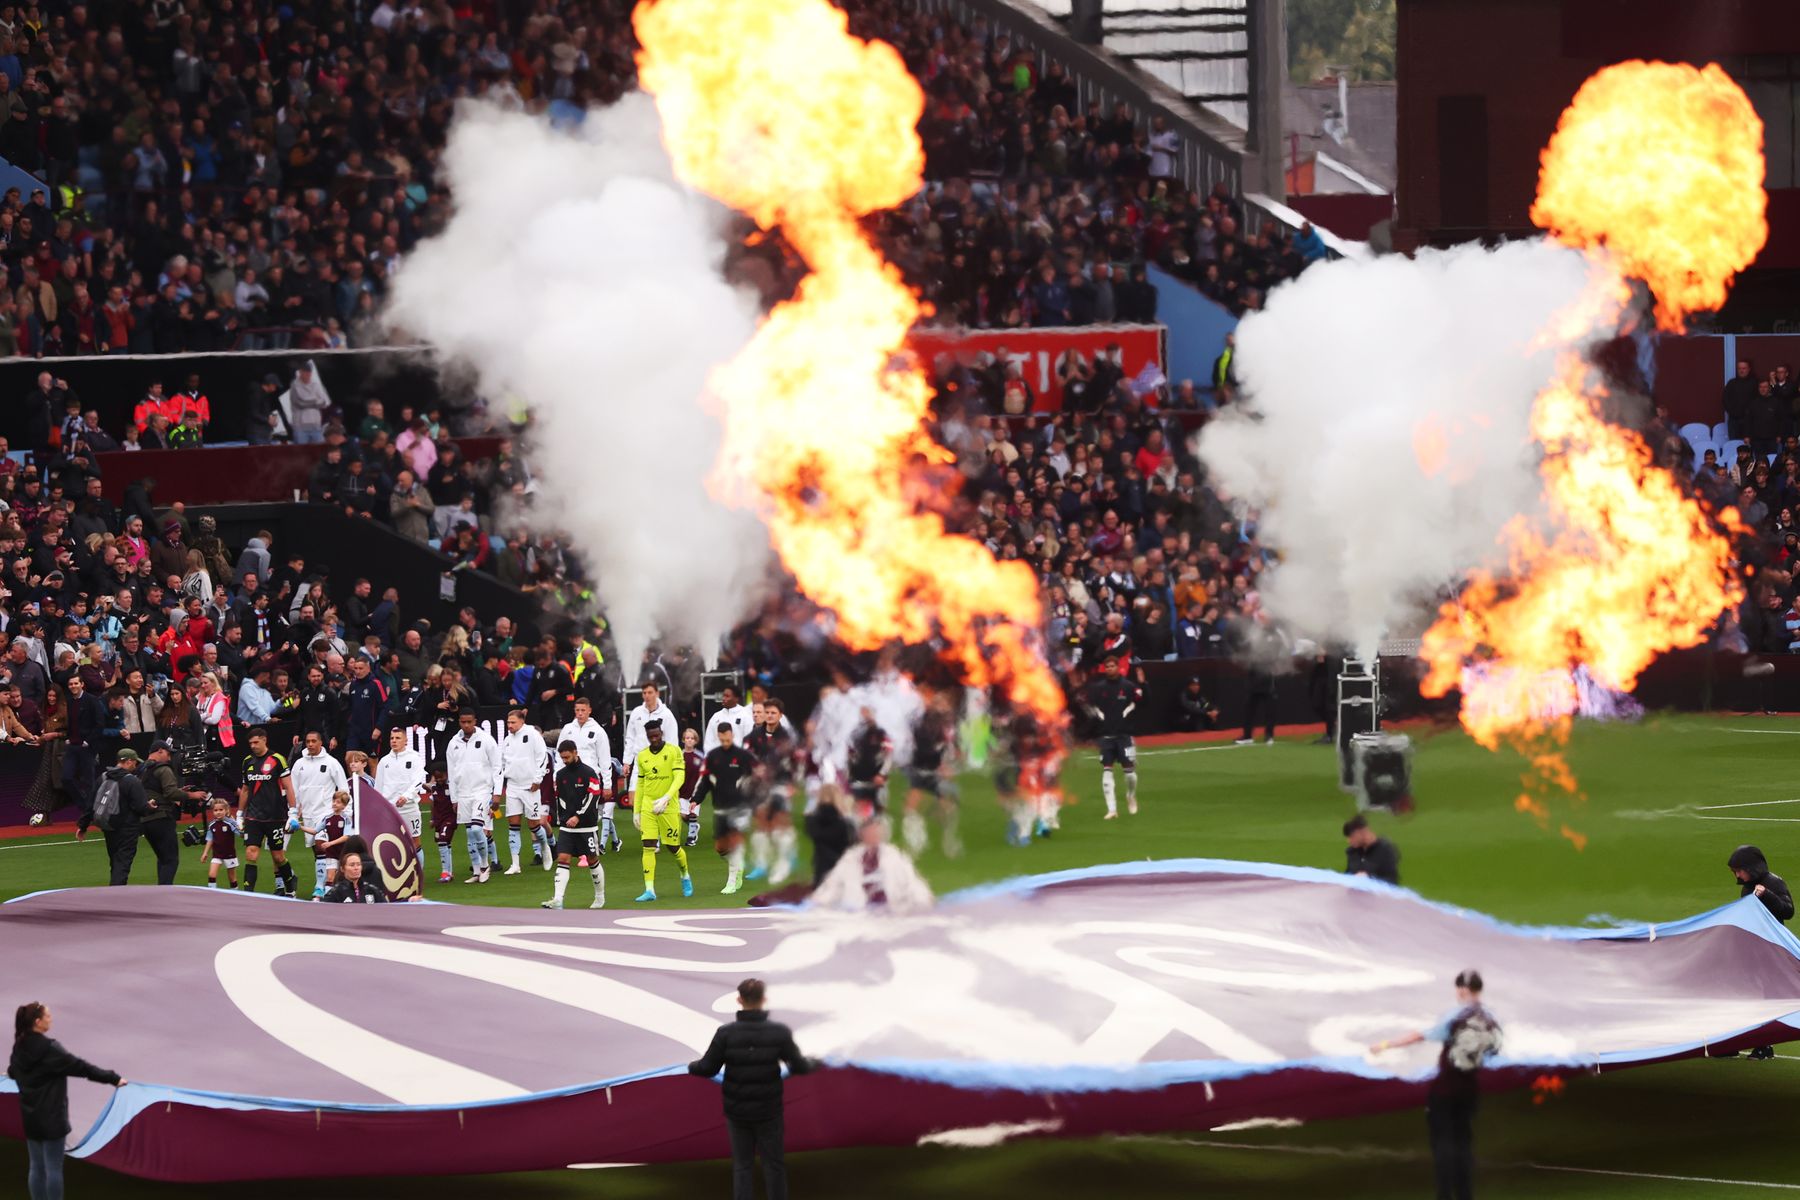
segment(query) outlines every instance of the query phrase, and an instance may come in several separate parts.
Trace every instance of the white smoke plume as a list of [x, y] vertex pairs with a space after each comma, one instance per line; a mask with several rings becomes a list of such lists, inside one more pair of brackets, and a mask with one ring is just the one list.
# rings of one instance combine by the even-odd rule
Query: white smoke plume
[[1541, 493], [1529, 420], [1534, 397], [1551, 379], [1560, 344], [1544, 336], [1558, 313], [1575, 307], [1595, 269], [1578, 253], [1543, 240], [1487, 250], [1477, 247], [1320, 264], [1271, 294], [1265, 310], [1248, 316], [1237, 329], [1235, 364], [1242, 399], [1204, 429], [1197, 448], [1216, 486], [1260, 510], [1259, 539], [1282, 555], [1259, 584], [1264, 607], [1302, 634], [1372, 653], [1382, 637], [1416, 632], [1437, 591], [1479, 565], [1497, 565], [1497, 534], [1513, 515], [1538, 513]]
[[535, 426], [530, 452], [540, 490], [538, 519], [566, 530], [589, 565], [628, 674], [649, 642], [659, 636], [695, 645], [710, 659], [720, 637], [759, 600], [771, 548], [755, 516], [716, 503], [705, 486], [723, 434], [705, 393], [708, 373], [745, 345], [756, 327], [756, 299], [723, 279], [727, 210], [675, 181], [651, 100], [634, 95], [589, 117], [580, 131], [558, 131], [541, 118], [493, 104], [467, 104], [460, 110], [444, 157], [457, 207], [445, 231], [417, 247], [397, 277], [388, 321], [433, 346], [449, 366], [471, 366], [493, 410], [527, 404]]

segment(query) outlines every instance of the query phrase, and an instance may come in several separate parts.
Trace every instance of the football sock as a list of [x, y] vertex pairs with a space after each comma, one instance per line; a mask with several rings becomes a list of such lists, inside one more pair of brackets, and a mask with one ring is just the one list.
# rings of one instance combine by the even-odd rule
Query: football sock
[[[1103, 768], [1102, 781], [1102, 791], [1107, 814], [1115, 814], [1117, 810], [1115, 779], [1110, 768]], [[1128, 781], [1133, 777], [1127, 775]]]
[[521, 831], [518, 827], [508, 826], [508, 844], [510, 857], [515, 864], [519, 862], [521, 846]]
[[325, 884], [326, 868], [322, 856], [315, 855], [315, 889], [323, 889]]
[[1126, 792], [1128, 800], [1135, 800], [1137, 787], [1137, 774], [1134, 769], [1125, 771], [1126, 788]]
[[729, 871], [734, 875], [741, 875], [744, 869], [745, 855], [744, 847], [740, 844], [732, 849], [727, 856], [727, 863]]
[[642, 853], [642, 873], [646, 892], [654, 892], [657, 852], [654, 848], [646, 848]]
[[684, 847], [677, 846], [675, 850], [675, 858], [678, 865], [681, 877], [685, 878], [689, 878], [689, 869], [687, 857]]
[[275, 872], [278, 883], [291, 892], [295, 887], [295, 873], [290, 862], [284, 862], [276, 865]]
[[772, 846], [770, 835], [764, 831], [758, 830], [753, 832], [751, 837], [750, 856], [754, 867], [765, 871], [770, 863], [772, 855]]
[[487, 866], [487, 850], [485, 834], [479, 825], [468, 825], [466, 829], [466, 840], [473, 873], [478, 873]]
[[244, 881], [244, 890], [255, 891], [260, 867], [255, 863], [248, 863], [245, 868]]
[[782, 860], [790, 860], [796, 856], [797, 835], [791, 827], [776, 829], [773, 834], [777, 853]]
[[[589, 870], [594, 884], [596, 900], [603, 900], [605, 892], [605, 875], [603, 866], [596, 860]], [[562, 868], [565, 872], [568, 868]]]
[[440, 865], [442, 874], [450, 874], [454, 873], [453, 846], [451, 840], [447, 839], [437, 843]]
[[559, 905], [563, 902], [570, 877], [570, 866], [558, 864], [554, 870], [553, 899]]

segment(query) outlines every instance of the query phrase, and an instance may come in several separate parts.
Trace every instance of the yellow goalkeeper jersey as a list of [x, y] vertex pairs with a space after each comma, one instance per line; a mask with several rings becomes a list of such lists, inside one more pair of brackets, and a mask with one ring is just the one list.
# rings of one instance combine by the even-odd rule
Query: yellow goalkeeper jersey
[[678, 797], [685, 778], [685, 758], [679, 746], [665, 740], [659, 750], [653, 750], [647, 747], [639, 751], [636, 761], [636, 794], [634, 803], [640, 811], [648, 812], [650, 804], [667, 796], [672, 799]]

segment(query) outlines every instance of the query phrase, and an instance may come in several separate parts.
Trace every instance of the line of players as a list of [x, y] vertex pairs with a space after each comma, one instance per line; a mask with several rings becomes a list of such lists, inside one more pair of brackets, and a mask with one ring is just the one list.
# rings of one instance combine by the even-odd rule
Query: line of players
[[[471, 869], [465, 883], [486, 883], [499, 863], [494, 821], [505, 819], [511, 875], [523, 872], [523, 839], [530, 836], [534, 864], [556, 873], [554, 894], [544, 907], [561, 908], [572, 864], [588, 865], [595, 884], [594, 908], [604, 902], [603, 854], [625, 848], [616, 830], [617, 808], [628, 807], [642, 846], [643, 902], [654, 901], [657, 858], [666, 853], [675, 857], [683, 896], [694, 892], [685, 850], [698, 845], [702, 804], [714, 801], [714, 847], [727, 864], [726, 895], [762, 878], [779, 888], [799, 864], [794, 803], [804, 793], [807, 812], [845, 792], [856, 817], [884, 813], [894, 744], [866, 707], [840, 767], [804, 747], [777, 698], [746, 705], [728, 685], [704, 739], [690, 727], [678, 749], [664, 739], [677, 722], [651, 683], [627, 718], [622, 760], [611, 758], [609, 738], [583, 697], [551, 747], [518, 709], [507, 714], [505, 736], [498, 742], [464, 709], [440, 760], [430, 765], [397, 728], [370, 781], [401, 811], [423, 868], [423, 807], [428, 804], [444, 883], [454, 878], [454, 834], [462, 827]], [[250, 730], [235, 823], [216, 807], [207, 833], [208, 855], [216, 867], [236, 868], [233, 839], [241, 832], [245, 847], [245, 888], [255, 890], [263, 848], [270, 850], [278, 893], [294, 897], [298, 886], [286, 853], [295, 834], [312, 839], [316, 897], [331, 883], [335, 848], [347, 835], [339, 799], [371, 765], [361, 751], [347, 754], [348, 776], [312, 731], [292, 765], [270, 749], [265, 729]], [[1014, 845], [1059, 828], [1061, 737], [1019, 713], [996, 743], [995, 779]], [[915, 855], [928, 843], [926, 812], [935, 809], [947, 855], [959, 854], [956, 718], [948, 696], [931, 697], [913, 730], [902, 837]], [[1124, 774], [1127, 813], [1137, 813], [1135, 746], [1128, 729], [1143, 692], [1122, 660], [1102, 664], [1081, 698], [1097, 724], [1106, 820], [1118, 817], [1114, 766]]]

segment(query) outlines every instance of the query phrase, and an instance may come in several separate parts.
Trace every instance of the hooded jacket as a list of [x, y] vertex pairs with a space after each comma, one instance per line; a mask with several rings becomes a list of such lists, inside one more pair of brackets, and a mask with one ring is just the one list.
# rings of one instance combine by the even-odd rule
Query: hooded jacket
[[1760, 898], [1763, 904], [1775, 918], [1785, 923], [1795, 915], [1795, 906], [1789, 887], [1783, 879], [1770, 871], [1763, 852], [1753, 845], [1742, 845], [1732, 852], [1728, 860], [1728, 866], [1735, 871], [1743, 870], [1749, 878], [1741, 884], [1741, 896], [1753, 895], [1759, 884], [1764, 890]]
[[121, 1081], [117, 1073], [99, 1068], [71, 1054], [47, 1035], [31, 1031], [14, 1041], [7, 1072], [17, 1083], [24, 1136], [28, 1139], [62, 1141], [71, 1130], [68, 1112], [67, 1078], [73, 1076], [115, 1086]]

